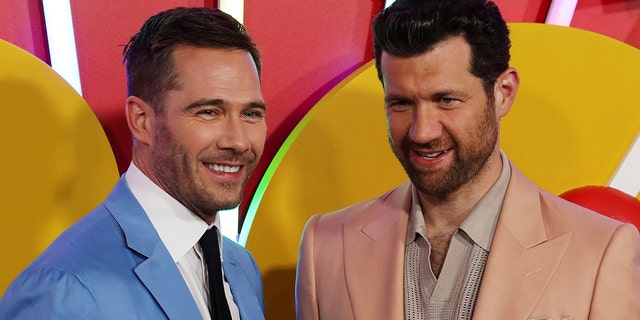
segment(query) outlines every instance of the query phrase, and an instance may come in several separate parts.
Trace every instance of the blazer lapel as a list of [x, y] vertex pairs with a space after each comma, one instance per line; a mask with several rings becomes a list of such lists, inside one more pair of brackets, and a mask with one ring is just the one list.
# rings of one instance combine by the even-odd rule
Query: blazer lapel
[[565, 233], [553, 239], [548, 239], [542, 215], [538, 187], [522, 175], [516, 168], [512, 166], [512, 173], [509, 186], [493, 239], [473, 319], [493, 319], [505, 317], [516, 319], [525, 319], [532, 311], [554, 273], [571, 237], [571, 233]]
[[161, 242], [158, 242], [150, 257], [135, 268], [134, 271], [167, 315], [169, 319], [199, 319], [201, 316], [190, 293], [180, 273], [167, 250]]
[[222, 264], [225, 276], [233, 294], [234, 300], [239, 310], [242, 319], [263, 319], [264, 316], [261, 308], [262, 304], [258, 299], [255, 292], [252, 291], [250, 281], [246, 276], [234, 252], [227, 245], [223, 247], [223, 262]]
[[406, 183], [398, 188], [371, 203], [358, 218], [347, 222], [343, 225], [345, 273], [347, 287], [355, 319], [397, 319], [403, 317], [403, 262], [409, 206], [411, 197], [410, 183]]
[[137, 256], [142, 256], [143, 261], [134, 267], [134, 271], [142, 283], [158, 303], [169, 319], [199, 319], [201, 316], [189, 290], [172, 258], [156, 232], [147, 216], [127, 186], [123, 176], [118, 183], [109, 197], [104, 203], [122, 229], [129, 249], [135, 252]]

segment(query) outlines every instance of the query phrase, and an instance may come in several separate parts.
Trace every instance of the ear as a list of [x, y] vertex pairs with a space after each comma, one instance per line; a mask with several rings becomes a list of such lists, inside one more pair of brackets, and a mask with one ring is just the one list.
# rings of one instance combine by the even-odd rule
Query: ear
[[152, 137], [152, 126], [153, 118], [155, 114], [152, 108], [142, 99], [136, 96], [129, 96], [126, 100], [125, 113], [128, 126], [133, 136], [135, 142], [139, 143], [150, 144]]
[[503, 117], [508, 114], [516, 96], [519, 86], [519, 76], [517, 71], [514, 67], [509, 67], [500, 75], [496, 81], [494, 89], [495, 105], [495, 109], [497, 117]]

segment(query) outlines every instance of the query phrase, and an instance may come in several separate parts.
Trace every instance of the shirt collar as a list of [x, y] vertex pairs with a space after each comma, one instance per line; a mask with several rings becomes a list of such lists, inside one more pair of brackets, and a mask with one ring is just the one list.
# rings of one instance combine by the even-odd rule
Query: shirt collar
[[501, 150], [502, 168], [500, 176], [494, 184], [483, 197], [468, 216], [461, 224], [459, 228], [469, 235], [472, 240], [481, 247], [488, 252], [492, 241], [495, 229], [500, 213], [508, 185], [511, 173], [511, 169], [507, 158]]
[[158, 234], [161, 240], [169, 252], [174, 261], [177, 262], [190, 250], [197, 244], [199, 240], [206, 230], [214, 226], [217, 227], [220, 247], [220, 252], [222, 252], [222, 246], [219, 217], [217, 214], [214, 222], [211, 226], [158, 186], [132, 163], [131, 163], [125, 175], [125, 179], [131, 191], [144, 210]]
[[[477, 244], [485, 250], [489, 251], [495, 229], [509, 181], [511, 173], [511, 168], [505, 154], [501, 150], [502, 167], [500, 175], [495, 183], [481, 199], [464, 221], [463, 221], [458, 229], [463, 231]], [[427, 240], [427, 232], [425, 223], [416, 188], [412, 184], [412, 199], [406, 241], [406, 245], [415, 240], [416, 234], [422, 235]]]

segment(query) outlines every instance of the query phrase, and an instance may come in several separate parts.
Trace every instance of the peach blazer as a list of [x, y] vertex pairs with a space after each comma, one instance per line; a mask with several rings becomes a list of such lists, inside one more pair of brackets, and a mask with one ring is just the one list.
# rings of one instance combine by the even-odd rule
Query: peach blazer
[[[474, 314], [474, 319], [640, 319], [640, 235], [633, 225], [622, 223], [563, 200], [539, 188], [512, 166], [512, 174], [492, 244]], [[308, 221], [301, 240], [296, 282], [296, 304], [297, 318], [306, 320], [317, 319], [332, 320], [353, 319], [380, 320], [403, 319], [403, 259], [409, 206], [411, 197], [411, 184], [408, 182], [381, 196], [326, 215], [315, 215]]]

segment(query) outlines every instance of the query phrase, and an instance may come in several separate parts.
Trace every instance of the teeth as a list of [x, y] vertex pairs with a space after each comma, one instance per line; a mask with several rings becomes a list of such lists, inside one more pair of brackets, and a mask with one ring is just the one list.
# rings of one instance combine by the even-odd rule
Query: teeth
[[218, 172], [231, 173], [239, 172], [240, 166], [226, 166], [215, 164], [207, 164], [208, 168]]
[[431, 159], [435, 158], [444, 153], [444, 151], [439, 151], [441, 152], [429, 153], [420, 153], [420, 156], [423, 157]]

